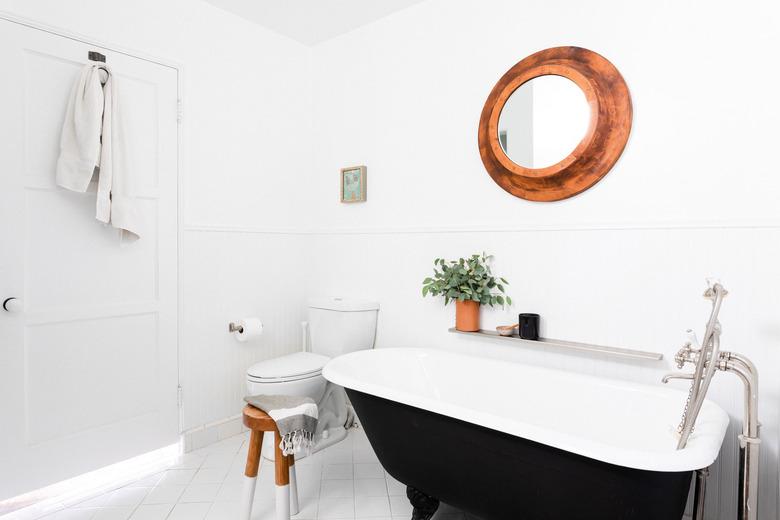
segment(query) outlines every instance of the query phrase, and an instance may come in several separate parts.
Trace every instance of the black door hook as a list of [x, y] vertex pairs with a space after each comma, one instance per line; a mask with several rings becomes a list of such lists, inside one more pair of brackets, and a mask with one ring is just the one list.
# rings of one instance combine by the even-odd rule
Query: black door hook
[[105, 63], [106, 61], [106, 56], [98, 52], [94, 51], [89, 51], [88, 54], [88, 59], [92, 61], [102, 62]]

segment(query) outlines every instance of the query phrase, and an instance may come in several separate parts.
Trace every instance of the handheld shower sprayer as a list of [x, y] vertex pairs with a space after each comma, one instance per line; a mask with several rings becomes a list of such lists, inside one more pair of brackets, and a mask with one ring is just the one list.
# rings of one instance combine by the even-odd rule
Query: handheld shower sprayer
[[720, 337], [721, 329], [718, 317], [723, 299], [728, 293], [718, 281], [708, 279], [708, 287], [703, 296], [712, 300], [712, 309], [705, 330], [703, 342], [699, 345], [695, 334], [692, 330], [688, 330], [688, 340], [675, 357], [678, 368], [682, 368], [686, 362], [693, 362], [695, 367], [688, 399], [678, 431], [680, 435], [678, 443], [678, 449], [684, 448], [692, 432], [715, 370], [720, 348]]

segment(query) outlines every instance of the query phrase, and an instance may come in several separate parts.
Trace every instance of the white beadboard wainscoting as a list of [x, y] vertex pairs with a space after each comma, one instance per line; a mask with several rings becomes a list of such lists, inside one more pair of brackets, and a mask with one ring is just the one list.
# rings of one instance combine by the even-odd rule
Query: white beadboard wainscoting
[[[380, 302], [377, 347], [435, 347], [661, 386], [661, 375], [676, 370], [672, 357], [685, 340], [685, 330], [692, 327], [701, 337], [711, 304], [702, 297], [707, 276], [719, 277], [730, 292], [721, 311], [723, 334], [722, 348], [746, 354], [758, 365], [760, 373], [760, 418], [763, 424], [761, 451], [761, 519], [773, 519], [778, 496], [778, 410], [780, 406], [780, 329], [776, 312], [780, 305], [780, 279], [775, 271], [780, 263], [780, 227], [761, 228], [583, 229], [548, 231], [381, 233], [312, 234], [308, 251], [313, 260], [308, 271], [307, 292], [313, 294], [338, 294], [345, 297], [377, 298]], [[484, 250], [495, 255], [494, 269], [511, 283], [508, 291], [516, 303], [509, 309], [482, 310], [483, 329], [516, 322], [518, 312], [539, 312], [542, 317], [542, 336], [659, 352], [666, 356], [663, 362], [637, 362], [616, 360], [603, 356], [506, 345], [502, 342], [455, 335], [447, 331], [454, 321], [454, 307], [443, 307], [441, 300], [421, 297], [421, 282], [432, 270], [433, 258], [452, 258]], [[710, 480], [707, 507], [708, 518], [732, 519], [737, 497], [737, 435], [742, 420], [743, 384], [730, 373], [716, 373], [709, 396], [729, 412], [733, 422]], [[539, 392], [555, 392], [556, 388], [540, 388]], [[669, 383], [686, 389], [686, 382]]]
[[[185, 303], [182, 342], [182, 383], [185, 389], [183, 412], [185, 429], [193, 431], [193, 448], [220, 440], [238, 431], [246, 368], [253, 362], [300, 349], [300, 321], [305, 319], [305, 303], [308, 296], [331, 295], [379, 300], [381, 304], [376, 347], [436, 347], [660, 386], [661, 375], [676, 370], [672, 358], [685, 339], [685, 330], [692, 327], [700, 337], [711, 306], [702, 296], [708, 276], [719, 277], [730, 292], [722, 309], [723, 347], [749, 356], [759, 366], [762, 432], [760, 509], [762, 520], [772, 518], [777, 509], [780, 390], [780, 328], [777, 323], [777, 310], [780, 306], [780, 279], [773, 270], [780, 262], [780, 226], [771, 221], [732, 225], [694, 223], [589, 225], [542, 227], [447, 228], [319, 229], [261, 229], [196, 226], [184, 231], [185, 253], [216, 259], [201, 263], [197, 269], [184, 268]], [[495, 255], [494, 269], [510, 281], [509, 291], [516, 303], [511, 308], [482, 310], [483, 328], [515, 322], [517, 312], [539, 312], [542, 316], [542, 334], [547, 337], [660, 352], [666, 357], [662, 362], [616, 360], [605, 356], [506, 345], [493, 340], [457, 336], [446, 331], [454, 321], [454, 307], [443, 307], [441, 300], [421, 297], [421, 280], [431, 272], [433, 257], [455, 257], [484, 250]], [[742, 384], [731, 374], [717, 373], [709, 396], [728, 411], [733, 421], [710, 479], [707, 510], [708, 518], [729, 519], [737, 504], [737, 438], [742, 417]], [[226, 325], [239, 312], [261, 315], [267, 325], [262, 338], [242, 345], [226, 333]], [[221, 258], [213, 252], [230, 248], [236, 253]], [[686, 382], [669, 383], [686, 389]]]
[[[203, 227], [185, 230], [183, 236], [182, 295], [182, 322], [180, 344], [180, 377], [182, 389], [182, 421], [184, 432], [213, 424], [212, 430], [194, 436], [193, 449], [236, 432], [236, 424], [225, 425], [222, 421], [240, 414], [246, 389], [246, 370], [252, 363], [293, 352], [301, 348], [301, 322], [305, 320], [306, 237], [302, 235], [219, 230], [215, 231]], [[248, 316], [258, 316], [264, 323], [263, 334], [244, 343], [238, 342], [228, 330], [228, 323]]]

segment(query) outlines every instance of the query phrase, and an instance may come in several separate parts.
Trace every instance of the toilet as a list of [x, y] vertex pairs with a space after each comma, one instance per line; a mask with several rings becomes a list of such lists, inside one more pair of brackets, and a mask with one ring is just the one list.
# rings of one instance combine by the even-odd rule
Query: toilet
[[[308, 312], [309, 342], [306, 351], [294, 353], [254, 364], [247, 371], [247, 395], [291, 395], [308, 396], [318, 403], [319, 415], [318, 427], [314, 437], [315, 445], [313, 452], [319, 451], [344, 439], [354, 420], [354, 413], [342, 388], [327, 382], [321, 374], [322, 369], [330, 359], [346, 353], [373, 348], [374, 344], [379, 306], [376, 302], [338, 298], [309, 299]], [[270, 445], [273, 436], [266, 436], [262, 452], [266, 458], [272, 458], [274, 451]]]

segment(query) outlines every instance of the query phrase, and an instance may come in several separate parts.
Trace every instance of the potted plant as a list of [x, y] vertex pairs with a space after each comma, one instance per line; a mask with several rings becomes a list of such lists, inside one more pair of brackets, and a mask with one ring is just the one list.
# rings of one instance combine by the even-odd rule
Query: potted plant
[[446, 305], [451, 301], [456, 301], [456, 323], [455, 328], [460, 331], [474, 332], [480, 330], [479, 317], [480, 305], [511, 305], [512, 301], [510, 297], [505, 294], [505, 286], [509, 283], [503, 278], [497, 278], [492, 274], [489, 264], [492, 257], [484, 253], [471, 255], [471, 257], [448, 261], [441, 258], [434, 259], [434, 274], [423, 281], [422, 295], [443, 296]]

